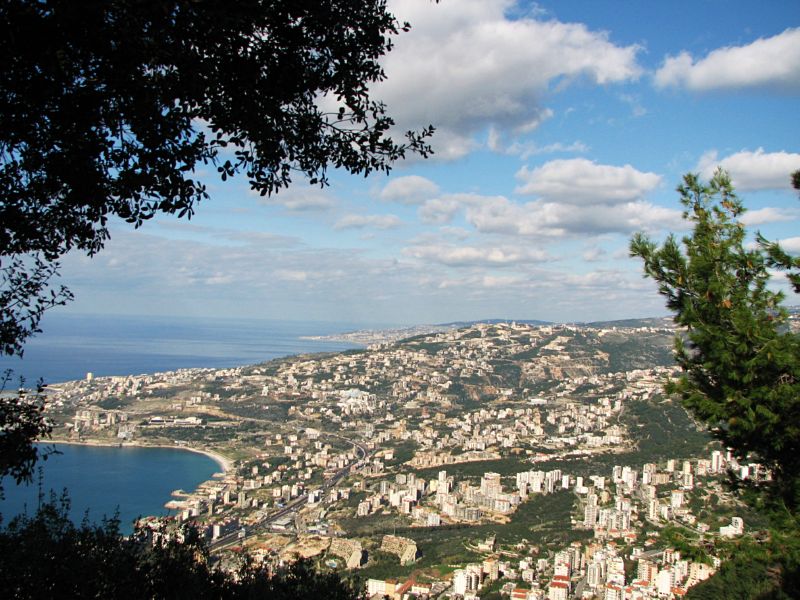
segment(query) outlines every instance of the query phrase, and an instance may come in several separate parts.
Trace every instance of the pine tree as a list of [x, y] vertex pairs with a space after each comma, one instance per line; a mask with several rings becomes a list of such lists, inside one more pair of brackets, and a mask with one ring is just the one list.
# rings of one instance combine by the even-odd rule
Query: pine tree
[[671, 234], [661, 247], [641, 233], [631, 240], [630, 253], [643, 259], [645, 276], [653, 278], [682, 330], [675, 340], [675, 357], [683, 372], [680, 378], [670, 383], [669, 390], [680, 394], [686, 407], [710, 428], [711, 432], [741, 460], [755, 460], [770, 468], [774, 478], [772, 489], [794, 513], [800, 504], [800, 339], [788, 329], [788, 313], [782, 306], [783, 294], [769, 290], [769, 257], [763, 247], [746, 245], [746, 229], [739, 219], [745, 210], [725, 172], [719, 169], [707, 186], [690, 173], [677, 189], [685, 206], [684, 217], [693, 224], [693, 231], [680, 242]]

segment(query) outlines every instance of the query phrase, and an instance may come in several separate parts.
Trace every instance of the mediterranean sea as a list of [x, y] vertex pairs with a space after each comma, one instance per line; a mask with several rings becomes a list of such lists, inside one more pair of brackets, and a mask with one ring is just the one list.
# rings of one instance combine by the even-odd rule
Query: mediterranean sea
[[0, 372], [13, 368], [14, 373], [7, 389], [16, 387], [19, 375], [23, 377], [27, 386], [33, 386], [40, 378], [49, 383], [83, 379], [89, 371], [96, 376], [141, 374], [195, 367], [212, 367], [221, 368], [253, 364], [284, 356], [303, 353], [338, 351], [356, 347], [348, 343], [300, 339], [304, 336], [328, 335], [359, 329], [361, 325], [344, 323], [162, 317], [98, 316], [55, 314], [45, 314], [41, 327], [43, 331], [29, 340], [25, 347], [24, 358], [0, 357]]

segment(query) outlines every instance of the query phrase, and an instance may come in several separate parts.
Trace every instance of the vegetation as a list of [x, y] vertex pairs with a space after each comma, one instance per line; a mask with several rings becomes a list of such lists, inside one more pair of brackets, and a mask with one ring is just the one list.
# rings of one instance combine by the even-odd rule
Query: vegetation
[[397, 465], [401, 465], [411, 460], [419, 446], [419, 444], [413, 440], [409, 439], [395, 444], [393, 448], [394, 455], [393, 459], [385, 461], [392, 466]]
[[634, 401], [627, 404], [623, 418], [630, 430], [632, 438], [636, 440], [637, 450], [632, 456], [618, 457], [617, 461], [625, 460], [625, 464], [639, 465], [649, 462], [656, 462], [669, 458], [689, 458], [705, 453], [708, 445], [712, 441], [707, 432], [700, 431], [688, 414], [677, 402], [667, 398], [660, 398], [649, 401]]
[[[800, 293], [800, 257], [794, 257], [790, 255], [777, 243], [768, 240], [759, 234], [758, 239], [759, 243], [766, 253], [768, 266], [786, 271], [787, 277], [792, 285], [796, 293]], [[800, 191], [800, 169], [791, 174], [791, 181], [794, 189]]]
[[53, 427], [44, 417], [44, 401], [43, 390], [41, 386], [32, 394], [21, 388], [17, 394], [5, 394], [5, 388], [12, 375], [8, 371], [0, 382], [0, 499], [3, 498], [2, 480], [9, 475], [18, 484], [31, 481], [35, 465], [39, 457], [45, 458], [55, 450], [35, 446], [32, 441], [49, 437]]
[[96, 526], [85, 521], [76, 527], [67, 516], [69, 501], [62, 497], [43, 504], [34, 517], [20, 516], [0, 531], [0, 597], [26, 599], [62, 597], [67, 598], [95, 598], [166, 599], [197, 598], [220, 599], [269, 598], [298, 600], [312, 597], [353, 600], [363, 596], [334, 573], [320, 573], [302, 560], [270, 574], [244, 555], [236, 572], [227, 574], [211, 566], [206, 545], [195, 530], [187, 528], [152, 543], [150, 533], [140, 528], [132, 538], [123, 538], [119, 532], [119, 521], [111, 518]]
[[746, 248], [746, 230], [738, 219], [745, 209], [735, 194], [727, 174], [719, 170], [706, 187], [695, 175], [687, 175], [679, 188], [686, 218], [695, 225], [692, 234], [683, 238], [683, 250], [673, 235], [660, 248], [643, 235], [636, 235], [631, 244], [631, 253], [644, 259], [645, 275], [656, 280], [677, 323], [686, 328], [685, 334], [676, 338], [674, 354], [684, 374], [671, 385], [694, 415], [709, 426], [712, 434], [744, 460], [754, 457], [774, 471], [776, 491], [793, 510], [800, 505], [800, 338], [785, 328], [788, 314], [781, 305], [782, 295], [768, 289], [767, 259], [763, 250]]
[[686, 528], [673, 525], [669, 525], [660, 530], [659, 536], [661, 541], [670, 547], [680, 552], [682, 558], [695, 562], [700, 562], [710, 564], [711, 560], [707, 553], [701, 548], [697, 544], [699, 536], [698, 534]]
[[508, 386], [516, 389], [520, 387], [521, 377], [522, 372], [520, 366], [513, 362], [506, 360], [497, 360], [490, 362], [494, 370], [494, 375], [493, 379], [497, 379], [497, 385]]
[[[2, 279], [0, 314], [0, 350], [18, 354], [26, 337], [36, 332], [43, 309], [71, 299], [65, 288], [51, 289], [48, 283], [58, 270], [58, 259], [73, 248], [95, 255], [109, 237], [108, 220], [115, 215], [137, 227], [160, 212], [191, 217], [198, 203], [210, 197], [198, 171], [211, 166], [223, 181], [240, 173], [246, 176], [253, 191], [268, 196], [289, 185], [295, 175], [325, 186], [328, 166], [360, 174], [388, 170], [409, 151], [426, 156], [431, 152], [425, 140], [433, 131], [408, 132], [402, 144], [386, 135], [394, 123], [383, 104], [370, 98], [369, 85], [385, 78], [379, 60], [392, 46], [392, 36], [410, 28], [387, 11], [385, 0], [325, 0], [314, 2], [248, 0], [233, 7], [218, 2], [178, 0], [143, 3], [116, 0], [88, 5], [60, 0], [35, 2], [16, 0], [2, 3], [0, 49], [6, 58], [0, 77], [0, 160]], [[332, 108], [323, 108], [319, 98], [330, 98]]]
[[[645, 275], [656, 280], [676, 323], [686, 329], [675, 339], [675, 357], [684, 374], [667, 389], [680, 395], [686, 408], [709, 427], [712, 434], [743, 461], [755, 460], [770, 468], [774, 480], [756, 487], [732, 479], [733, 488], [743, 490], [746, 500], [769, 518], [772, 526], [763, 544], [744, 540], [733, 550], [733, 560], [725, 564], [718, 575], [691, 592], [690, 598], [716, 598], [791, 597], [800, 582], [800, 529], [797, 518], [800, 507], [800, 338], [787, 327], [788, 314], [781, 304], [784, 295], [768, 290], [769, 266], [796, 267], [798, 262], [761, 238], [761, 246], [751, 247], [746, 243], [746, 231], [739, 218], [745, 210], [726, 173], [720, 169], [706, 186], [694, 175], [686, 175], [678, 191], [686, 209], [683, 216], [693, 224], [693, 231], [679, 243], [673, 235], [660, 247], [640, 233], [631, 241], [631, 254], [643, 258]], [[800, 186], [800, 174], [793, 181]]]
[[646, 369], [658, 366], [672, 365], [674, 361], [671, 350], [663, 335], [641, 336], [634, 341], [629, 336], [622, 334], [609, 334], [602, 337], [598, 348], [608, 353], [609, 359], [608, 366], [599, 372], [621, 372], [633, 369]]
[[774, 555], [769, 546], [745, 538], [741, 543], [737, 544], [733, 554], [729, 560], [724, 561], [719, 570], [713, 577], [691, 588], [685, 598], [693, 600], [742, 600], [761, 599], [788, 600], [795, 597], [799, 582], [795, 574], [785, 572], [781, 574], [780, 570], [775, 568], [776, 562], [782, 557]]

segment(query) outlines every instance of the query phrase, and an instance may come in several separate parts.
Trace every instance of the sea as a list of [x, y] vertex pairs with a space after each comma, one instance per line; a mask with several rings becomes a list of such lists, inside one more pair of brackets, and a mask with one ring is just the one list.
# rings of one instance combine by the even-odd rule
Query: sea
[[90, 523], [100, 524], [105, 518], [118, 518], [121, 533], [129, 535], [137, 518], [150, 515], [160, 516], [171, 514], [163, 505], [173, 499], [172, 492], [180, 490], [191, 491], [221, 470], [220, 465], [208, 456], [190, 451], [167, 448], [106, 447], [65, 444], [41, 444], [41, 451], [56, 450], [45, 460], [41, 460], [32, 484], [17, 486], [9, 478], [3, 481], [5, 499], [0, 502], [0, 513], [6, 526], [15, 517], [21, 515], [33, 516], [41, 502], [59, 501], [65, 492], [69, 503], [68, 513], [72, 521], [78, 524], [86, 517]]
[[354, 348], [355, 344], [311, 339], [306, 337], [331, 335], [363, 328], [356, 323], [344, 323], [258, 320], [246, 319], [206, 319], [177, 317], [99, 316], [64, 314], [47, 314], [41, 324], [42, 332], [26, 342], [23, 358], [0, 356], [0, 373], [12, 368], [13, 376], [6, 389], [13, 389], [21, 376], [29, 387], [41, 380], [52, 383], [81, 379], [91, 372], [94, 376], [131, 375], [168, 371], [193, 367], [208, 367], [223, 368], [257, 363], [289, 355], [311, 352], [330, 352]]
[[[333, 352], [359, 347], [353, 343], [306, 339], [312, 336], [331, 335], [363, 328], [355, 323], [308, 322], [231, 319], [201, 319], [162, 317], [103, 316], [56, 314], [46, 316], [42, 324], [43, 332], [27, 342], [23, 359], [0, 357], [0, 371], [13, 370], [5, 386], [6, 391], [15, 389], [21, 381], [27, 388], [42, 380], [45, 384], [82, 379], [90, 372], [95, 376], [132, 375], [198, 367], [224, 368], [258, 363], [289, 355], [316, 352]], [[12, 479], [3, 478], [5, 500], [0, 500], [0, 513], [4, 525], [21, 513], [33, 514], [41, 499], [48, 499], [52, 493], [59, 497], [65, 489], [71, 502], [70, 516], [77, 523], [87, 516], [92, 523], [119, 514], [122, 533], [130, 533], [133, 521], [139, 516], [169, 514], [164, 506], [175, 489], [191, 490], [220, 470], [218, 463], [203, 455], [178, 449], [95, 447], [58, 444], [58, 453], [39, 463], [40, 469], [31, 485], [16, 486]]]

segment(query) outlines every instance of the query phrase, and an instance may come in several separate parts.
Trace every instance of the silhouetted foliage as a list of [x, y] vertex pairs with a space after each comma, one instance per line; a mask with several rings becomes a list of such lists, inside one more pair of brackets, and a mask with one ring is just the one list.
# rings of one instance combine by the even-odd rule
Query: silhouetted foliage
[[[51, 280], [58, 275], [59, 262], [45, 260], [38, 251], [25, 256], [14, 255], [0, 258], [0, 354], [23, 356], [23, 342], [32, 335], [40, 332], [39, 323], [44, 312], [53, 306], [64, 305], [73, 298], [72, 293], [64, 286], [53, 287]], [[4, 201], [0, 198], [0, 212]]]
[[771, 539], [765, 542], [755, 541], [745, 538], [736, 543], [731, 557], [723, 563], [718, 571], [714, 576], [690, 589], [686, 597], [693, 600], [788, 600], [796, 597], [800, 584], [800, 548], [796, 526], [783, 533], [773, 530]]
[[[10, 297], [30, 309], [7, 310], [9, 298], [3, 295], [1, 346], [4, 353], [17, 353], [26, 337], [37, 330], [41, 308], [70, 299], [62, 288], [50, 296], [47, 283], [58, 267], [57, 259], [72, 248], [95, 254], [109, 237], [108, 220], [115, 216], [137, 226], [160, 212], [190, 217], [208, 193], [197, 169], [210, 165], [223, 180], [242, 173], [254, 191], [266, 196], [288, 186], [296, 175], [324, 186], [329, 167], [360, 174], [387, 170], [408, 151], [427, 156], [430, 151], [425, 139], [433, 129], [407, 133], [402, 144], [388, 136], [393, 123], [383, 104], [370, 98], [369, 85], [385, 78], [378, 61], [392, 46], [391, 37], [409, 27], [387, 12], [385, 0], [243, 0], [232, 4], [206, 0], [175, 0], [79, 2], [68, 0], [10, 0], [0, 5], [0, 52], [4, 57], [0, 80], [0, 244], [5, 289], [15, 290]], [[17, 274], [28, 273], [27, 284]]]
[[210, 565], [207, 549], [197, 531], [188, 526], [180, 530], [177, 536], [166, 536], [152, 544], [144, 529], [127, 539], [119, 534], [119, 522], [116, 518], [108, 519], [97, 525], [85, 522], [76, 527], [68, 518], [69, 500], [63, 497], [44, 503], [33, 517], [22, 516], [15, 519], [0, 534], [0, 597], [26, 599], [52, 598], [197, 599], [230, 599], [263, 598], [293, 600], [312, 598], [330, 598], [338, 600], [356, 600], [362, 596], [337, 575], [319, 573], [305, 560], [269, 573], [244, 556], [238, 571], [229, 575]]
[[40, 456], [45, 458], [54, 450], [38, 448], [32, 441], [48, 437], [53, 428], [44, 417], [44, 398], [41, 386], [33, 393], [21, 388], [17, 393], [6, 392], [6, 387], [11, 378], [11, 371], [6, 371], [0, 382], [0, 498], [3, 498], [2, 480], [9, 475], [17, 484], [31, 481], [35, 465]]

